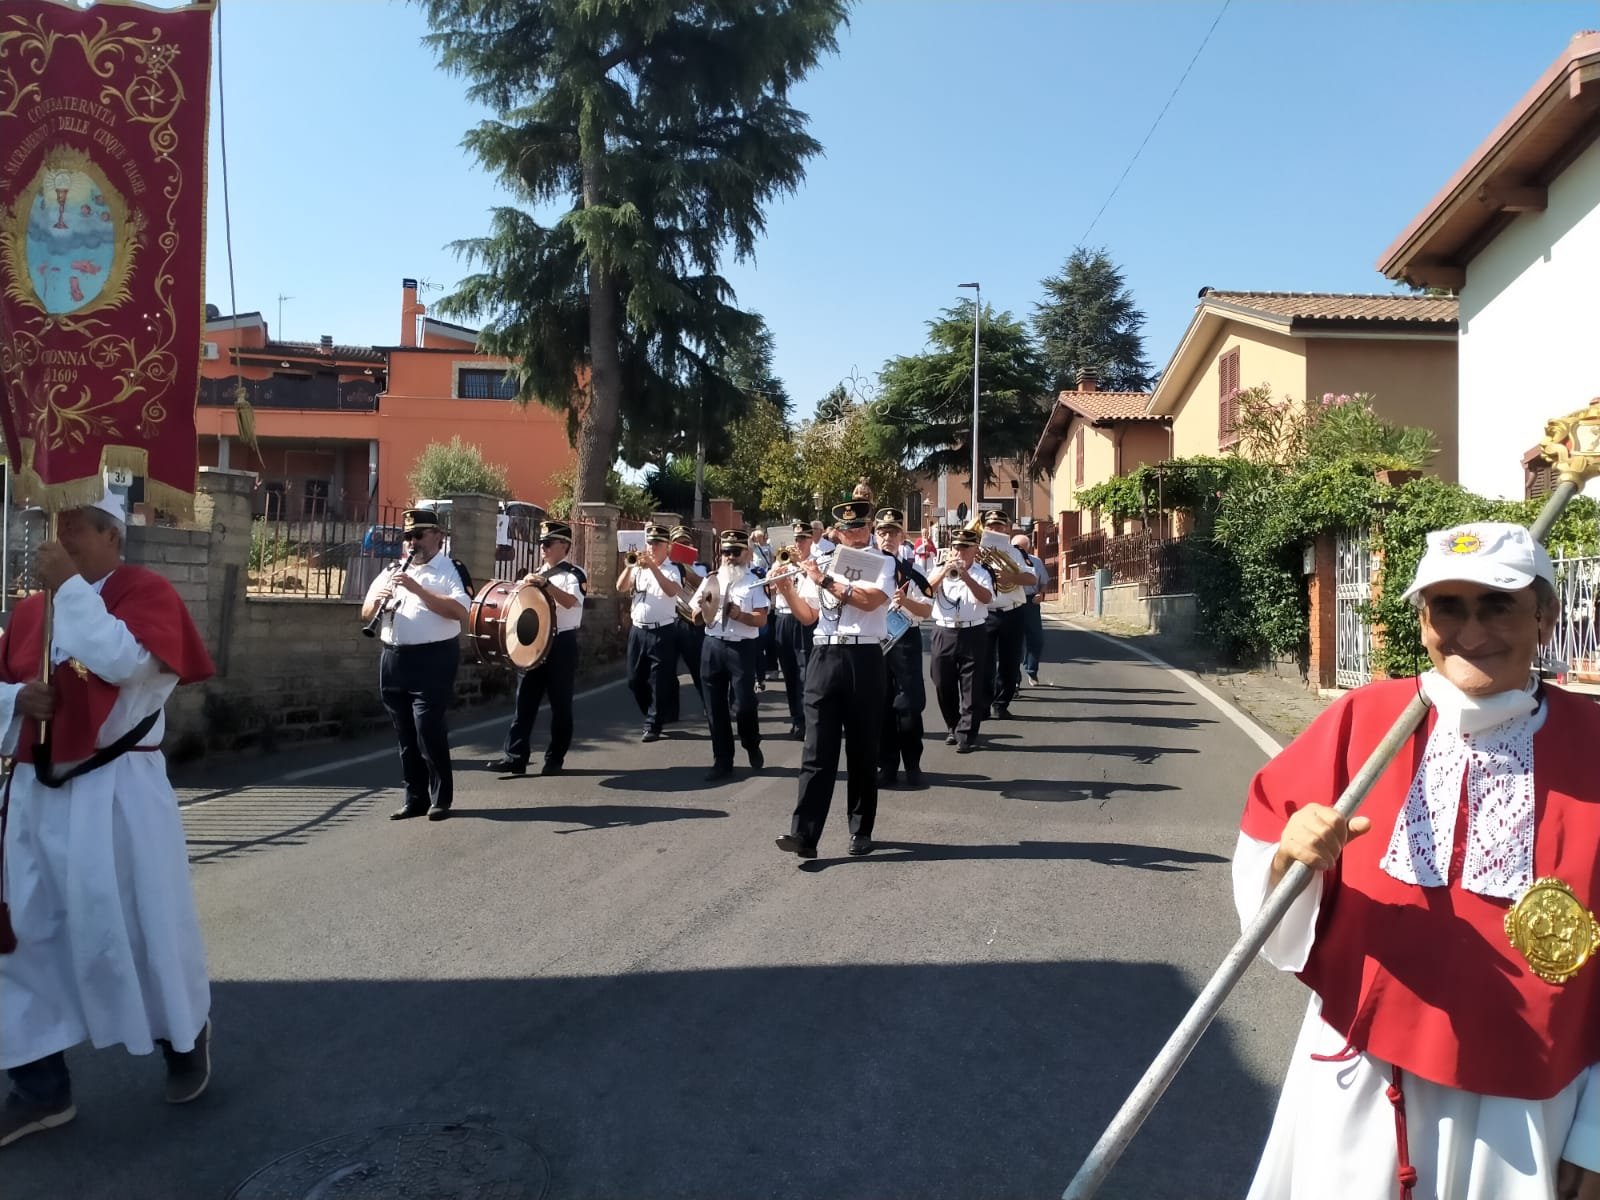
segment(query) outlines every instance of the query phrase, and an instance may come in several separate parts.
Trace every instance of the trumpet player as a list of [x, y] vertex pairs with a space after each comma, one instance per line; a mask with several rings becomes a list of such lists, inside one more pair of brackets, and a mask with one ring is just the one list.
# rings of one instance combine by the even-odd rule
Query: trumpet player
[[972, 529], [956, 529], [951, 536], [950, 556], [929, 580], [934, 606], [935, 629], [932, 637], [931, 671], [936, 697], [947, 731], [946, 744], [956, 746], [958, 754], [974, 751], [987, 707], [986, 634], [984, 626], [989, 604], [994, 597], [992, 576], [976, 561], [980, 535]]
[[904, 513], [896, 508], [883, 508], [876, 514], [876, 535], [880, 551], [894, 560], [895, 590], [888, 607], [901, 612], [914, 623], [885, 653], [886, 681], [878, 763], [878, 786], [894, 786], [903, 763], [906, 786], [917, 789], [923, 786], [920, 764], [922, 754], [923, 718], [926, 696], [923, 678], [923, 652], [920, 622], [933, 615], [928, 581], [905, 555]]
[[571, 525], [555, 519], [541, 522], [539, 541], [542, 563], [540, 569], [525, 576], [522, 583], [544, 589], [554, 605], [555, 631], [548, 657], [538, 666], [518, 673], [515, 714], [505, 737], [502, 758], [487, 765], [504, 775], [524, 775], [530, 754], [531, 732], [542, 702], [547, 696], [551, 707], [550, 736], [541, 772], [546, 777], [560, 774], [573, 736], [573, 710], [579, 631], [588, 577], [582, 569], [566, 559], [572, 541]]
[[894, 564], [885, 556], [866, 550], [873, 505], [867, 500], [851, 500], [833, 508], [838, 534], [846, 547], [873, 560], [871, 572], [852, 568], [847, 576], [837, 552], [824, 562], [814, 558], [804, 560], [805, 595], [784, 580], [791, 608], [802, 621], [815, 624], [813, 650], [807, 665], [804, 696], [805, 736], [797, 799], [789, 833], [776, 839], [778, 848], [803, 858], [815, 858], [834, 791], [842, 740], [846, 758], [850, 855], [871, 854], [878, 797], [877, 778], [885, 674], [882, 644], [887, 635], [887, 604], [894, 589]]
[[634, 561], [624, 563], [616, 583], [617, 594], [631, 595], [627, 660], [628, 684], [645, 722], [641, 741], [648, 743], [660, 739], [663, 720], [677, 717], [679, 706], [679, 685], [676, 670], [678, 651], [678, 622], [677, 599], [683, 592], [683, 568], [668, 557], [672, 534], [663, 525], [649, 524], [645, 531], [646, 547], [628, 557]]
[[[679, 655], [688, 671], [695, 691], [701, 697], [704, 708], [704, 696], [701, 684], [701, 662], [705, 632], [703, 624], [695, 620], [692, 608], [685, 603], [678, 606], [678, 618], [676, 633]], [[683, 589], [686, 596], [693, 596], [710, 571], [706, 563], [697, 559], [692, 565], [685, 566], [683, 577]], [[670, 535], [673, 545], [697, 548], [692, 531], [687, 526], [679, 525], [672, 528]], [[679, 714], [675, 705], [663, 718], [666, 723], [676, 722]]]
[[1010, 543], [1012, 528], [1010, 517], [1001, 509], [988, 511], [984, 521], [985, 532], [1005, 537], [1007, 543], [1005, 551], [996, 551], [1005, 561], [997, 561], [997, 569], [1005, 577], [996, 577], [993, 599], [989, 606], [986, 628], [989, 636], [987, 676], [991, 701], [990, 716], [999, 719], [1010, 718], [1009, 706], [1020, 688], [1026, 633], [1024, 586], [1035, 583], [1035, 577], [1026, 560]]
[[388, 608], [379, 633], [383, 646], [379, 675], [381, 698], [396, 730], [405, 785], [405, 804], [389, 815], [393, 821], [425, 815], [435, 821], [447, 818], [453, 797], [453, 775], [445, 718], [458, 668], [460, 631], [471, 601], [451, 558], [442, 552], [445, 535], [434, 509], [416, 508], [404, 512], [402, 535], [409, 557], [407, 567], [377, 577], [363, 603], [362, 620], [369, 621]]
[[[782, 675], [791, 723], [790, 738], [800, 739], [804, 737], [803, 695], [806, 666], [812, 643], [812, 627], [796, 617], [784, 590], [774, 581], [765, 586], [772, 604], [775, 649]], [[800, 564], [810, 557], [813, 538], [810, 523], [797, 519], [793, 525], [794, 543], [775, 557], [774, 575], [786, 572], [798, 574]]]
[[753, 773], [764, 767], [754, 686], [758, 665], [758, 633], [768, 618], [768, 601], [760, 578], [750, 569], [748, 534], [742, 530], [726, 530], [720, 535], [721, 566], [701, 584], [692, 603], [700, 615], [709, 611], [702, 654], [701, 681], [713, 748], [713, 766], [704, 781], [717, 782], [733, 774], [734, 724]]

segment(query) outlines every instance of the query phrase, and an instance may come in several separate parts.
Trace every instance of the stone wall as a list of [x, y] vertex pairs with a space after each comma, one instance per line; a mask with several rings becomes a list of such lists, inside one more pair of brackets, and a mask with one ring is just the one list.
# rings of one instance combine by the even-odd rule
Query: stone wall
[[[181, 759], [211, 751], [262, 747], [359, 733], [388, 723], [377, 692], [378, 640], [361, 636], [360, 604], [336, 599], [246, 595], [253, 475], [202, 467], [193, 528], [130, 527], [126, 551], [128, 561], [144, 564], [168, 577], [185, 600], [215, 660], [218, 674], [205, 684], [178, 689], [168, 708], [167, 751]], [[622, 658], [625, 645], [618, 600], [609, 593], [611, 580], [592, 576], [580, 639], [580, 674], [605, 668]], [[453, 497], [452, 549], [471, 569], [480, 588], [490, 577], [494, 540], [495, 504], [483, 497]], [[479, 665], [464, 638], [462, 667], [455, 686], [457, 703], [472, 704], [509, 694], [515, 678], [507, 669]]]

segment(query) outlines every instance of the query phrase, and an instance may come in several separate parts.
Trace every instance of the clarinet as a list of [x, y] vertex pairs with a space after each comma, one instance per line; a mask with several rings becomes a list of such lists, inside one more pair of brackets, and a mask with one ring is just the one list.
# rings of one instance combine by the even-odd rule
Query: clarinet
[[[389, 597], [377, 610], [372, 617], [361, 629], [362, 634], [368, 637], [376, 637], [381, 627], [384, 616], [398, 607], [400, 597], [396, 594]], [[393, 570], [396, 575], [403, 574], [408, 568], [416, 551], [408, 550], [401, 562]]]

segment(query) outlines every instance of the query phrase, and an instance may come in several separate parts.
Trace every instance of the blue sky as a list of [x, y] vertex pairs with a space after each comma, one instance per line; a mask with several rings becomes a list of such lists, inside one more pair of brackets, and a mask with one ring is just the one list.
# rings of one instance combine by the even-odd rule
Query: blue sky
[[[1220, 1], [1080, 3], [932, 0], [868, 0], [857, 7], [839, 48], [796, 95], [824, 149], [798, 193], [774, 205], [756, 261], [727, 267], [742, 304], [764, 313], [777, 338], [779, 368], [803, 416], [835, 382], [874, 375], [886, 358], [922, 349], [926, 321], [959, 298], [956, 283], [981, 280], [986, 302], [1023, 316], [1086, 230], [1222, 6]], [[1147, 320], [1147, 357], [1163, 367], [1192, 313], [1198, 289], [1391, 291], [1373, 262], [1580, 29], [1600, 25], [1600, 3], [1232, 2], [1172, 107], [1089, 238], [1121, 265]], [[400, 278], [431, 280], [435, 300], [465, 272], [446, 244], [482, 233], [502, 193], [459, 148], [462, 133], [483, 116], [419, 42], [426, 25], [413, 7], [381, 0], [224, 0], [221, 23], [237, 308], [263, 311], [277, 337], [389, 345], [398, 339]], [[221, 124], [214, 71], [206, 299], [230, 312], [222, 203]]]

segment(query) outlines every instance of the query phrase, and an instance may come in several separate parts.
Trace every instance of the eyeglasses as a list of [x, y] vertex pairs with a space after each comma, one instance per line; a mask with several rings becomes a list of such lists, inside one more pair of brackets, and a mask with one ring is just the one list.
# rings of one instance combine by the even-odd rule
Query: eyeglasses
[[1474, 604], [1461, 596], [1447, 595], [1423, 599], [1422, 607], [1431, 625], [1442, 632], [1455, 630], [1465, 625], [1469, 619], [1475, 619], [1482, 626], [1499, 631], [1514, 629], [1531, 617], [1537, 619], [1538, 611], [1537, 604], [1525, 605], [1515, 593], [1489, 593], [1478, 598]]
[[721, 555], [726, 556], [736, 556], [741, 552], [741, 548], [735, 547], [723, 547], [721, 550]]
[[405, 531], [401, 535], [401, 541], [407, 541], [414, 540], [422, 536], [424, 531], [421, 530]]

